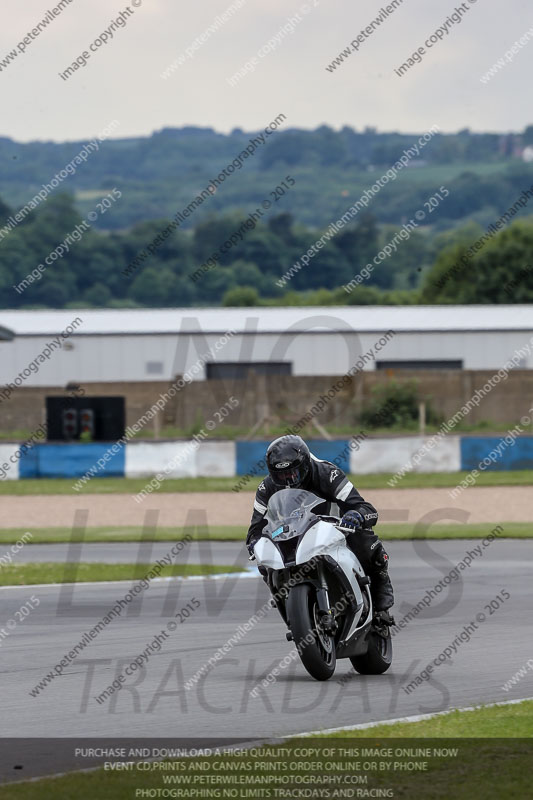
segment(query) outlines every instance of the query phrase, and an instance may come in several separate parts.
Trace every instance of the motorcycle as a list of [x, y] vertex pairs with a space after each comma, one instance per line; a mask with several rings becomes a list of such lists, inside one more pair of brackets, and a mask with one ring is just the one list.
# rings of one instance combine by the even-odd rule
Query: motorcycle
[[265, 517], [267, 523], [254, 547], [255, 560], [273, 596], [272, 605], [277, 608], [288, 628], [287, 641], [294, 641], [300, 658], [307, 672], [317, 680], [327, 680], [334, 674], [337, 659], [348, 658], [359, 674], [382, 674], [389, 668], [392, 662], [392, 642], [388, 629], [374, 623], [369, 579], [355, 555], [347, 546], [345, 536], [340, 527], [340, 519], [327, 513], [330, 504], [309, 491], [289, 488], [276, 492], [269, 500]]

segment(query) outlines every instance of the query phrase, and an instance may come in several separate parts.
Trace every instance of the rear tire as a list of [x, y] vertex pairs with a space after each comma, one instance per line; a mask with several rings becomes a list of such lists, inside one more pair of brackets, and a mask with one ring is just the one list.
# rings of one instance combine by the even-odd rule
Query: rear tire
[[369, 644], [367, 653], [360, 656], [350, 657], [350, 661], [357, 672], [364, 675], [377, 674], [381, 674], [388, 670], [392, 662], [392, 641], [391, 636], [384, 637], [371, 630], [368, 640]]
[[333, 638], [317, 630], [316, 624], [318, 607], [315, 592], [309, 584], [299, 584], [291, 588], [286, 605], [290, 628], [293, 635], [293, 640], [305, 669], [314, 678], [319, 681], [327, 680], [333, 675], [336, 665], [336, 658], [335, 643]]

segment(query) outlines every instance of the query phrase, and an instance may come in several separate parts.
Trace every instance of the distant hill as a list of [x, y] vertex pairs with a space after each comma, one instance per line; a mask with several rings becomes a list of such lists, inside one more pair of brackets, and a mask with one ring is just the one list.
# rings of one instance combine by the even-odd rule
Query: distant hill
[[[116, 186], [124, 193], [121, 202], [96, 226], [117, 230], [127, 228], [137, 222], [171, 216], [185, 207], [226, 168], [234, 170], [182, 228], [190, 227], [208, 215], [235, 210], [246, 211], [263, 202], [288, 173], [298, 180], [292, 191], [278, 203], [284, 212], [290, 212], [298, 222], [310, 226], [326, 226], [420, 139], [424, 132], [409, 134], [379, 133], [372, 128], [359, 132], [345, 126], [340, 132], [324, 126], [312, 131], [280, 127], [257, 146], [253, 154], [235, 168], [234, 161], [260, 132], [244, 132], [237, 129], [226, 135], [207, 128], [164, 129], [144, 138], [108, 139], [63, 181], [59, 190], [75, 194], [78, 207], [85, 214], [93, 208], [95, 198]], [[439, 219], [454, 221], [494, 205], [514, 175], [524, 177], [525, 166], [519, 158], [524, 147], [533, 143], [533, 125], [520, 134], [474, 134], [466, 130], [455, 134], [437, 134], [414, 156], [398, 178], [383, 188], [371, 211], [379, 221], [397, 224], [413, 212], [442, 184], [470, 172], [468, 192], [462, 187], [458, 203], [447, 203], [439, 213]], [[0, 141], [0, 196], [12, 208], [22, 207], [50, 180], [74, 160], [86, 142], [32, 142], [24, 145], [3, 137]]]
[[533, 144], [533, 125], [520, 134], [404, 134], [321, 127], [311, 132], [294, 129], [224, 134], [200, 128], [165, 129], [146, 138], [108, 139], [100, 144], [35, 142], [26, 145], [0, 138], [0, 308], [57, 307], [138, 307], [277, 304], [386, 304], [432, 302], [533, 302], [533, 284], [533, 210], [533, 164], [524, 161], [524, 148]]

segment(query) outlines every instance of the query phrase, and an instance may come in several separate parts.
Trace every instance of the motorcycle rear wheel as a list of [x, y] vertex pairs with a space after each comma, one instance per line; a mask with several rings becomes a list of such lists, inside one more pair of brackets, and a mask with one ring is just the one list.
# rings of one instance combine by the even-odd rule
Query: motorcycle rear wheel
[[384, 637], [371, 630], [368, 641], [369, 643], [367, 652], [363, 655], [350, 657], [350, 661], [357, 672], [361, 674], [381, 674], [388, 670], [392, 662], [392, 640], [390, 636]]
[[308, 673], [318, 681], [327, 680], [335, 673], [336, 659], [335, 643], [333, 637], [320, 630], [317, 624], [318, 618], [318, 606], [315, 592], [309, 584], [299, 584], [291, 588], [287, 600], [288, 619], [294, 643], [297, 648], [301, 660]]

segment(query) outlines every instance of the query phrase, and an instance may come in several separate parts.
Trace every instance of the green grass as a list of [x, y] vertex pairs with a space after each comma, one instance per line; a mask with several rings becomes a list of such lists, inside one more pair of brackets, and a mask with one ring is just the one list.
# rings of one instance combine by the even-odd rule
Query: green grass
[[[9, 431], [0, 431], [0, 441], [4, 441], [18, 443], [22, 443], [26, 441], [31, 437], [34, 432], [29, 429], [17, 429]], [[38, 438], [37, 442], [45, 443], [45, 434], [43, 434], [42, 438]]]
[[[92, 479], [78, 492], [73, 489], [75, 481], [71, 479], [23, 479], [15, 481], [0, 481], [0, 495], [56, 495], [69, 494], [73, 495], [96, 494], [136, 494], [146, 486], [147, 478], [104, 478]], [[198, 492], [227, 492], [238, 486], [243, 476], [235, 477], [213, 477], [168, 479], [162, 482], [159, 491], [163, 493]], [[421, 488], [454, 487], [470, 473], [463, 471], [450, 473], [407, 473], [398, 483], [395, 488]], [[476, 486], [533, 485], [533, 470], [520, 470], [518, 471], [498, 471], [482, 472], [476, 482]], [[393, 477], [392, 473], [376, 473], [361, 475], [350, 475], [350, 478], [358, 488], [366, 489], [389, 488], [387, 481]], [[249, 480], [241, 490], [254, 493], [263, 476], [261, 475]]]
[[[16, 481], [0, 481], [0, 495], [60, 495], [67, 494], [71, 495], [104, 494], [136, 494], [146, 487], [147, 478], [116, 478], [105, 477], [92, 479], [78, 492], [72, 488], [75, 482], [72, 478], [66, 479], [24, 479]], [[182, 479], [168, 479], [163, 481], [159, 490], [164, 493], [230, 491], [231, 487], [235, 485], [238, 478], [184, 478]], [[259, 476], [255, 483], [251, 482], [251, 491], [255, 491], [260, 480]]]
[[[152, 564], [116, 564], [94, 563], [64, 564], [58, 563], [44, 562], [42, 563], [32, 563], [3, 567], [0, 571], [0, 585], [5, 586], [81, 582], [98, 582], [102, 581], [139, 580], [145, 576], [151, 570]], [[208, 575], [231, 572], [241, 572], [241, 567], [228, 566], [185, 564], [175, 564], [168, 566], [164, 564], [159, 577], [179, 576]]]
[[[484, 539], [496, 525], [487, 523], [479, 523], [467, 525], [453, 524], [438, 524], [428, 527], [422, 526], [417, 529], [413, 523], [384, 523], [377, 526], [376, 531], [383, 540], [398, 540], [431, 539], [439, 540], [448, 539]], [[497, 538], [527, 539], [533, 538], [533, 523], [502, 522], [503, 532]]]
[[[486, 523], [463, 525], [451, 523], [434, 525], [427, 529], [423, 528], [415, 530], [413, 523], [381, 523], [377, 529], [380, 537], [385, 540], [438, 539], [482, 539], [496, 526]], [[246, 526], [217, 526], [210, 528], [158, 528], [144, 541], [175, 542], [189, 535], [196, 541], [230, 541], [243, 542], [246, 532]], [[143, 529], [139, 526], [126, 526], [122, 528], [111, 526], [86, 529], [83, 540], [88, 543], [109, 542], [141, 542]], [[46, 527], [32, 529], [33, 538], [26, 545], [69, 542], [72, 538], [72, 528]], [[498, 538], [526, 539], [533, 538], [533, 523], [502, 522], [504, 531]], [[0, 544], [7, 545], [17, 543], [28, 529], [0, 529]]]
[[[187, 535], [198, 541], [208, 540], [223, 541], [239, 541], [244, 540], [248, 526], [215, 526], [211, 528], [201, 528], [194, 529], [178, 527], [174, 528], [164, 527], [158, 528], [143, 541], [174, 542], [182, 539]], [[141, 526], [104, 526], [86, 529], [83, 539], [87, 543], [108, 542], [141, 542], [143, 529]], [[69, 542], [72, 538], [72, 528], [60, 527], [47, 527], [43, 528], [35, 528], [31, 531], [33, 538], [27, 542], [27, 545]], [[0, 544], [15, 544], [28, 529], [11, 529], [0, 529]]]
[[[435, 186], [443, 184], [448, 185], [451, 180], [464, 172], [472, 172], [482, 176], [488, 176], [502, 171], [502, 164], [496, 161], [492, 162], [468, 162], [466, 161], [462, 163], [458, 162], [451, 164], [428, 164], [421, 168], [411, 169], [405, 170], [402, 179], [406, 184], [420, 184], [425, 185], [433, 183]], [[507, 161], [506, 166], [513, 162]]]
[[[370, 735], [374, 738], [408, 738], [412, 737], [437, 738], [477, 738], [481, 737], [500, 738], [533, 738], [533, 701], [525, 701], [512, 706], [503, 705], [476, 709], [472, 711], [458, 711], [418, 722], [406, 723], [383, 724], [366, 730], [350, 730], [329, 734], [327, 738], [366, 738]], [[318, 736], [322, 739], [326, 738], [323, 734]]]
[[[408, 473], [398, 482], [394, 488], [439, 488], [454, 487], [471, 473], [465, 471], [460, 472], [416, 473]], [[519, 470], [515, 471], [501, 471], [481, 472], [476, 481], [476, 487], [487, 486], [533, 485], [533, 470]], [[350, 475], [350, 478], [358, 488], [390, 488], [387, 482], [393, 475], [389, 473], [376, 473], [364, 475]]]
[[[215, 788], [221, 775], [280, 775], [280, 770], [267, 769], [266, 761], [282, 761], [319, 762], [320, 768], [298, 770], [292, 783], [283, 784], [285, 791], [303, 786], [311, 788], [321, 785], [320, 772], [339, 775], [368, 775], [368, 784], [361, 789], [392, 788], [394, 797], [406, 800], [456, 800], [524, 800], [531, 795], [531, 768], [533, 725], [533, 703], [528, 702], [510, 707], [499, 707], [452, 714], [417, 723], [380, 726], [372, 729], [301, 739], [291, 739], [280, 744], [291, 753], [277, 756], [274, 744], [272, 755], [207, 757], [173, 760], [188, 764], [186, 771], [96, 771], [70, 774], [63, 777], [0, 787], [0, 800], [85, 800], [125, 800], [136, 796], [136, 789], [161, 790], [164, 786], [161, 775], [213, 776], [214, 783], [206, 785]], [[295, 754], [297, 748], [336, 747], [349, 747], [398, 748], [458, 748], [458, 757], [400, 757], [350, 758], [337, 753], [326, 757], [322, 753], [306, 758]], [[428, 772], [410, 772], [351, 769], [350, 761], [382, 763], [428, 762]], [[286, 796], [272, 791], [278, 784], [250, 784], [246, 789], [263, 785], [271, 790], [263, 797]], [[296, 775], [310, 776], [316, 777], [311, 785], [300, 783]], [[193, 769], [195, 762], [209, 765], [206, 770]], [[333, 785], [329, 783], [328, 797], [335, 796]], [[200, 789], [204, 784], [197, 781], [190, 788]], [[325, 766], [331, 761], [338, 762], [338, 768]], [[246, 797], [241, 788], [233, 797]], [[230, 766], [220, 771], [221, 759]], [[187, 783], [174, 786], [186, 792]], [[354, 784], [343, 784], [355, 789], [353, 797], [359, 796]], [[243, 768], [251, 762], [253, 766], [251, 772]], [[237, 764], [243, 765], [242, 769], [230, 769]], [[231, 788], [237, 784], [220, 784]], [[290, 775], [288, 766], [284, 774]]]
[[[517, 418], [513, 421], [502, 421], [480, 420], [474, 423], [462, 420], [454, 428], [454, 433], [476, 433], [484, 435], [497, 435], [512, 429], [520, 422]], [[417, 418], [410, 421], [402, 422], [392, 426], [364, 427], [371, 436], [406, 436], [419, 434], [419, 422]], [[165, 426], [159, 430], [157, 440], [189, 439], [202, 430], [202, 421], [184, 428], [173, 426]], [[250, 428], [228, 424], [222, 424], [210, 432], [210, 439], [224, 440], [247, 439]], [[277, 424], [269, 424], [257, 430], [255, 437], [271, 440], [284, 434], [288, 425], [282, 421]], [[34, 433], [30, 428], [5, 431], [0, 430], [0, 441], [19, 443], [27, 441]], [[353, 424], [326, 424], [323, 428], [333, 437], [350, 437], [354, 435], [355, 429]], [[149, 426], [132, 435], [132, 440], [137, 441], [147, 440], [152, 441], [156, 440], [156, 432]], [[424, 433], [429, 436], [439, 431], [442, 422], [427, 422]], [[311, 428], [307, 431], [311, 439], [316, 432]], [[533, 432], [533, 425], [531, 430], [524, 430], [526, 434]], [[45, 442], [44, 436], [38, 442]]]

